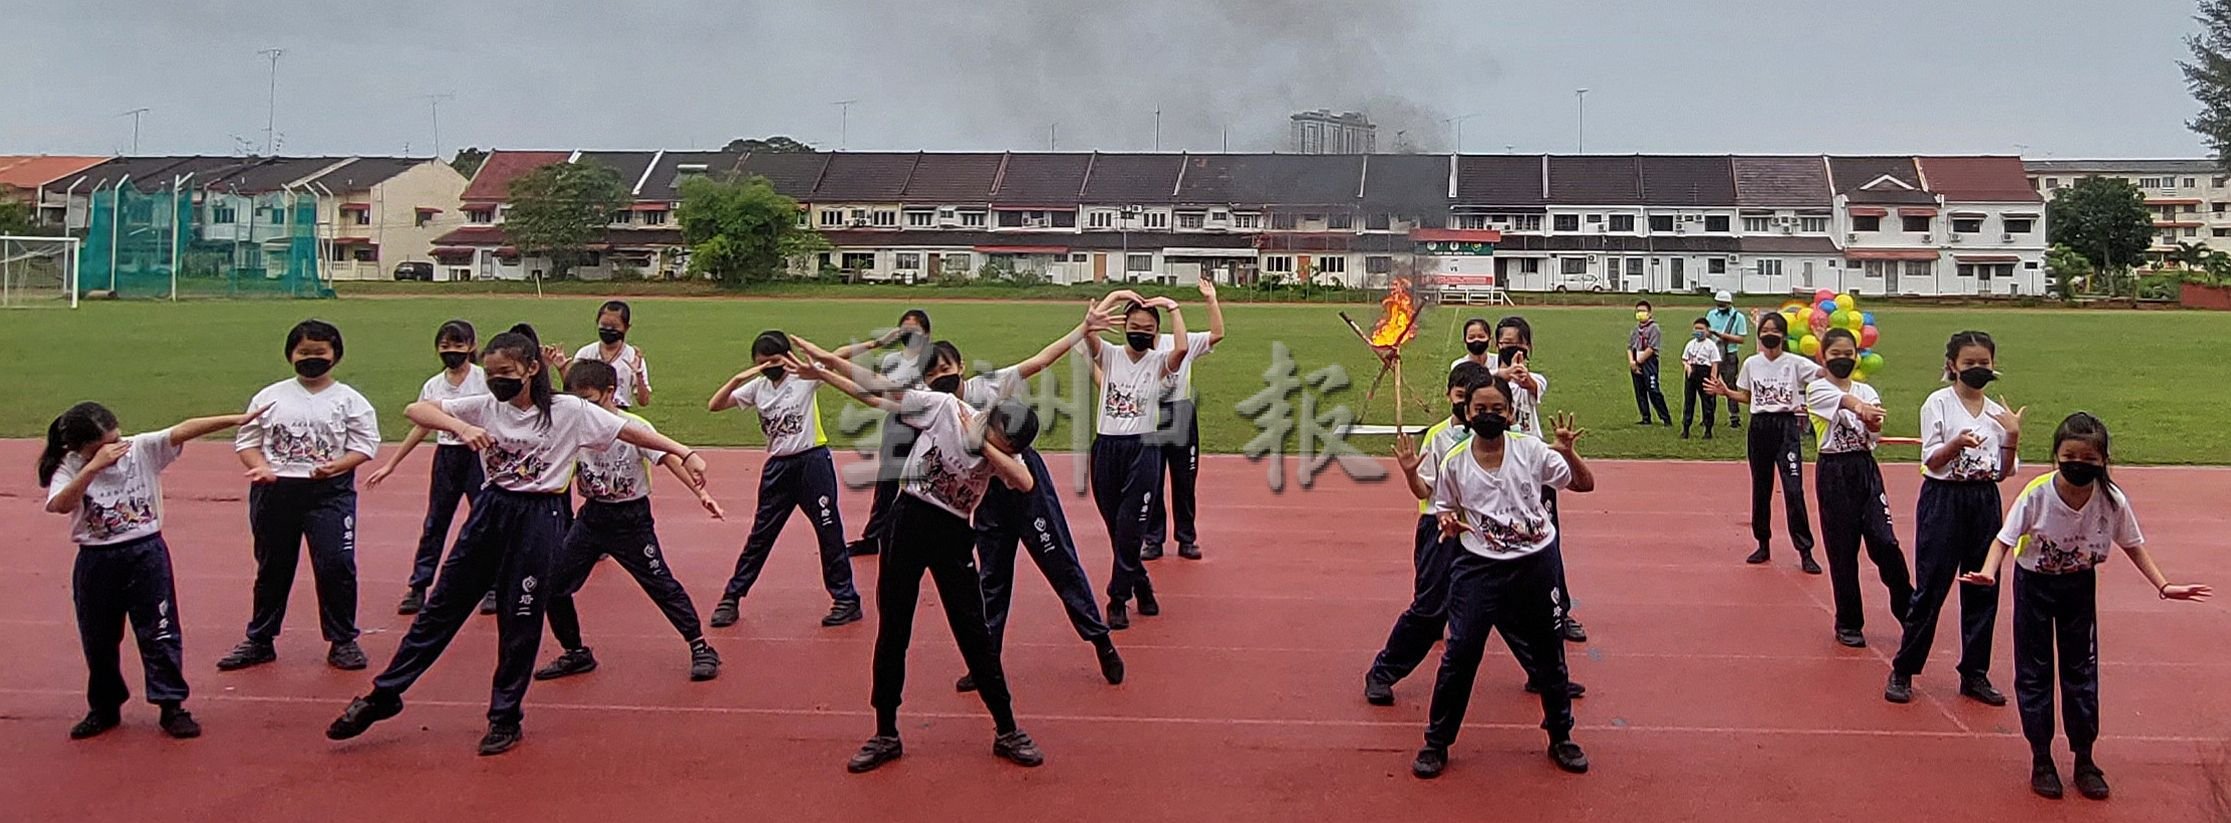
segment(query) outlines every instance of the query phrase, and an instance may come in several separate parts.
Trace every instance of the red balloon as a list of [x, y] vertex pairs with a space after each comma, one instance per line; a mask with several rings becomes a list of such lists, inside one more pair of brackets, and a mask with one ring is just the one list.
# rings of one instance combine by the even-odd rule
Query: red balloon
[[1869, 325], [1863, 327], [1859, 335], [1859, 341], [1862, 348], [1872, 348], [1876, 343], [1879, 338], [1879, 334], [1875, 326]]
[[1837, 294], [1832, 290], [1824, 288], [1816, 291], [1812, 302], [1817, 304], [1823, 301], [1833, 301]]
[[1816, 310], [1811, 317], [1809, 323], [1810, 327], [1816, 336], [1824, 332], [1829, 328], [1831, 318], [1828, 313], [1822, 312]]

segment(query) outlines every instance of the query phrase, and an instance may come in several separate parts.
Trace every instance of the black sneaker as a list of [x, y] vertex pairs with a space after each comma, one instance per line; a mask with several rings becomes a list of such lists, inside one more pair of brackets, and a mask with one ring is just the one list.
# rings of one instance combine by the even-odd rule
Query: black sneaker
[[217, 662], [217, 668], [221, 671], [231, 671], [243, 669], [275, 661], [276, 657], [275, 649], [271, 644], [252, 640], [244, 640]]
[[498, 609], [497, 594], [492, 590], [485, 594], [480, 603], [478, 609], [478, 613], [482, 615], [492, 615], [496, 613]]
[[1179, 544], [1178, 553], [1182, 558], [1190, 560], [1198, 560], [1202, 559], [1202, 552], [1200, 548], [1197, 544], [1187, 543]]
[[1750, 555], [1745, 559], [1745, 563], [1753, 565], [1758, 565], [1766, 563], [1770, 560], [1770, 551], [1768, 546], [1761, 545]]
[[1152, 544], [1141, 547], [1141, 560], [1146, 561], [1160, 560], [1164, 555], [1164, 550], [1160, 544]]
[[1714, 440], [1714, 431], [1710, 428], [1706, 428], [1701, 439], [1708, 440]]
[[1111, 630], [1127, 630], [1130, 626], [1129, 611], [1127, 606], [1121, 601], [1112, 601], [1107, 605], [1106, 616], [1106, 623]]
[[1810, 552], [1801, 553], [1801, 559], [1800, 568], [1803, 573], [1810, 575], [1819, 575], [1823, 573], [1822, 567], [1816, 561]]
[[1866, 648], [1868, 644], [1865, 636], [1860, 630], [1844, 629], [1838, 628], [1835, 633], [1837, 642], [1845, 647], [1854, 648]]
[[1583, 750], [1573, 740], [1554, 741], [1547, 750], [1547, 755], [1561, 771], [1576, 774], [1583, 774], [1589, 770], [1589, 762]]
[[1363, 693], [1367, 703], [1374, 706], [1391, 706], [1395, 704], [1395, 696], [1392, 690], [1392, 684], [1384, 681], [1371, 673], [1367, 673], [1364, 679], [1364, 686]]
[[850, 542], [846, 547], [847, 554], [852, 557], [873, 556], [880, 554], [880, 547], [877, 541], [864, 538]]
[[878, 736], [870, 738], [850, 760], [847, 765], [848, 772], [857, 774], [871, 771], [902, 756], [903, 747], [899, 738], [895, 736]]
[[354, 640], [331, 644], [327, 661], [330, 666], [338, 670], [351, 671], [362, 670], [368, 667], [368, 660], [360, 645]]
[[1985, 676], [1963, 676], [1959, 694], [1986, 705], [1995, 707], [2007, 705], [2007, 698], [1992, 685]]
[[1420, 749], [1410, 766], [1414, 776], [1421, 779], [1432, 779], [1438, 777], [1446, 768], [1448, 761], [1447, 750], [1442, 747], [1429, 745]]
[[1652, 421], [1645, 417], [1636, 424], [1638, 426], [1648, 427], [1653, 425]]
[[488, 730], [478, 745], [478, 755], [483, 756], [492, 756], [504, 753], [515, 747], [523, 738], [523, 730], [518, 723], [496, 723], [490, 725]]
[[1910, 703], [1912, 699], [1911, 676], [1894, 673], [1889, 678], [1884, 691], [1884, 699], [1889, 702], [1897, 704], [1903, 704]]
[[1119, 685], [1123, 682], [1126, 671], [1125, 664], [1116, 647], [1110, 642], [1104, 642], [1096, 647], [1096, 654], [1102, 675], [1109, 685]]
[[978, 689], [972, 675], [964, 674], [955, 681], [955, 692], [964, 693], [974, 692]]
[[397, 615], [415, 615], [423, 608], [425, 590], [417, 588], [411, 588], [397, 606]]
[[354, 699], [339, 717], [329, 725], [325, 735], [331, 740], [346, 740], [361, 735], [375, 723], [398, 715], [404, 706], [400, 699], [379, 697], [376, 693]]
[[1561, 637], [1568, 642], [1581, 643], [1588, 641], [1588, 635], [1580, 622], [1567, 616], [1561, 622], [1559, 629]]
[[2063, 785], [2054, 765], [2049, 762], [2034, 763], [2030, 784], [2032, 791], [2040, 797], [2057, 800], [2062, 798], [2064, 793]]
[[193, 739], [201, 735], [203, 729], [190, 713], [177, 704], [161, 706], [159, 721], [159, 727], [169, 736], [175, 739]]
[[993, 748], [994, 755], [1024, 767], [1036, 767], [1043, 764], [1044, 757], [1041, 751], [1026, 733], [1018, 729], [996, 736]]
[[[1586, 687], [1576, 681], [1568, 680], [1566, 688], [1568, 697], [1572, 699], [1579, 699], [1586, 696]], [[1539, 685], [1529, 681], [1524, 687], [1525, 693], [1539, 695], [1541, 691]]]
[[1691, 439], [1691, 432], [1687, 429], [1683, 429], [1679, 436], [1680, 439], [1685, 440]]
[[821, 619], [820, 624], [824, 627], [834, 627], [861, 621], [863, 617], [863, 610], [860, 602], [856, 600], [849, 601], [838, 601], [832, 604], [830, 611]]
[[691, 647], [691, 665], [689, 679], [694, 682], [708, 681], [718, 677], [722, 661], [716, 651], [707, 643], [700, 641]]
[[2080, 795], [2091, 800], [2107, 800], [2110, 796], [2111, 792], [2103, 773], [2094, 763], [2077, 763], [2073, 773], [2074, 782]]
[[1154, 617], [1160, 614], [1159, 604], [1151, 590], [1141, 589], [1136, 595], [1138, 606], [1138, 612], [1141, 616]]
[[738, 621], [738, 601], [729, 599], [724, 599], [718, 602], [709, 619], [710, 625], [716, 628], [731, 626]]
[[97, 711], [90, 712], [70, 729], [69, 736], [71, 740], [83, 740], [97, 736], [117, 727], [121, 723], [120, 712], [112, 710], [107, 712]]
[[599, 666], [590, 649], [585, 647], [577, 650], [566, 650], [545, 666], [533, 672], [533, 680], [544, 681], [592, 672]]

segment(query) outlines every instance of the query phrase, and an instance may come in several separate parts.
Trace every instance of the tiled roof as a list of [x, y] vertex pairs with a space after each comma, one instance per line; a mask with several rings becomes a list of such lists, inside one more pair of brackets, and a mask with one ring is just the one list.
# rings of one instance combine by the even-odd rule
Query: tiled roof
[[996, 181], [996, 187], [992, 199], [995, 204], [1071, 204], [1076, 202], [1083, 187], [1088, 167], [1092, 164], [1093, 156], [1088, 154], [1030, 153], [1012, 153], [1007, 156]]
[[[709, 151], [701, 152], [687, 152], [669, 151], [661, 155], [635, 196], [639, 202], [674, 202], [680, 199], [679, 186], [681, 181], [692, 174], [719, 176], [732, 173], [741, 157], [741, 153]], [[681, 169], [685, 166], [702, 166], [698, 171], [686, 173]]]
[[1456, 203], [1469, 206], [1540, 206], [1546, 203], [1543, 172], [1544, 158], [1537, 155], [1465, 155], [1458, 158]]
[[306, 182], [310, 187], [320, 187], [337, 195], [370, 189], [422, 164], [440, 162], [431, 158], [385, 157], [354, 158], [346, 164]]
[[1203, 154], [1184, 157], [1182, 179], [1175, 201], [1190, 204], [1321, 206], [1355, 205], [1362, 185], [1364, 155], [1232, 154]]
[[998, 179], [1003, 156], [995, 153], [921, 153], [899, 200], [910, 203], [986, 203], [990, 201], [993, 184]]
[[1594, 155], [1554, 156], [1548, 158], [1549, 203], [1575, 205], [1622, 205], [1642, 202], [1639, 157]]
[[1172, 202], [1184, 156], [1177, 154], [1097, 154], [1092, 157], [1091, 165], [1080, 200], [1085, 203], [1120, 204], [1156, 204]]
[[1646, 155], [1638, 158], [1642, 197], [1640, 201], [1643, 205], [1685, 207], [1731, 206], [1737, 202], [1730, 156], [1662, 156]]
[[1826, 164], [1820, 156], [1752, 157], [1738, 156], [1731, 158], [1737, 204], [1743, 206], [1768, 207], [1825, 207], [1833, 204], [1834, 194], [1830, 186]]
[[2026, 171], [2031, 174], [2109, 173], [2142, 174], [2220, 174], [2224, 171], [2215, 161], [2203, 158], [2187, 159], [2031, 159], [2022, 161]]
[[497, 150], [489, 153], [464, 191], [461, 199], [467, 202], [504, 202], [508, 200], [510, 183], [515, 179], [543, 166], [567, 161], [572, 153], [565, 151], [523, 151]]
[[1366, 157], [1362, 202], [1366, 211], [1418, 216], [1440, 216], [1446, 213], [1451, 201], [1448, 195], [1451, 165], [1448, 155], [1372, 155]]
[[841, 152], [829, 155], [827, 167], [812, 195], [814, 202], [891, 202], [899, 200], [908, 183], [917, 164], [918, 155], [911, 153], [859, 153]]
[[[1831, 179], [1835, 191], [1855, 203], [1908, 204], [1927, 204], [1935, 202], [1935, 198], [1924, 190], [1913, 158], [1905, 156], [1888, 157], [1829, 157], [1828, 162]], [[1898, 183], [1883, 181], [1885, 177]]]
[[1944, 196], [1949, 201], [1986, 202], [2042, 202], [2042, 197], [2030, 184], [2020, 159], [2012, 156], [1974, 156], [1970, 157], [1917, 157], [1927, 190]]
[[615, 172], [622, 186], [632, 192], [658, 157], [660, 152], [648, 151], [583, 151], [576, 158], [577, 162], [602, 166]]
[[237, 166], [244, 161], [238, 157], [198, 156], [137, 156], [111, 158], [81, 172], [72, 182], [82, 180], [81, 190], [112, 186], [127, 180], [138, 190], [151, 191], [160, 186], [167, 186], [179, 177], [189, 174], [197, 175], [186, 184], [191, 187], [200, 182], [200, 175]]
[[1730, 237], [1644, 237], [1624, 235], [1530, 235], [1506, 234], [1497, 246], [1498, 251], [1614, 252], [1631, 253], [1731, 253], [1737, 250], [1737, 239]]
[[0, 156], [0, 188], [33, 189], [73, 176], [102, 162], [105, 158], [84, 156], [34, 155]]
[[737, 163], [736, 170], [747, 176], [765, 177], [777, 192], [802, 202], [810, 202], [832, 155], [819, 153], [796, 153], [763, 152], [744, 155]]
[[1841, 251], [1831, 239], [1826, 237], [1744, 237], [1739, 240], [1740, 250], [1747, 253], [1790, 254], [1814, 254], [1835, 255]]
[[347, 162], [347, 158], [335, 157], [277, 157], [273, 158], [254, 158], [233, 167], [200, 175], [191, 184], [198, 188], [239, 192], [243, 194], [276, 192], [320, 173], [339, 164]]

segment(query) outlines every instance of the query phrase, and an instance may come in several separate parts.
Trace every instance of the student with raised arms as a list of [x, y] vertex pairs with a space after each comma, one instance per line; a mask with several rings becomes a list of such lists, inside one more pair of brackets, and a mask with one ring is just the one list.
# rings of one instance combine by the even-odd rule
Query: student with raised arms
[[1769, 562], [1772, 527], [1772, 496], [1777, 477], [1781, 483], [1790, 538], [1799, 555], [1801, 569], [1809, 575], [1823, 572], [1811, 553], [1814, 543], [1803, 487], [1802, 449], [1806, 388], [1821, 372], [1812, 360], [1787, 351], [1787, 317], [1779, 313], [1769, 313], [1758, 322], [1758, 352], [1743, 362], [1733, 389], [1716, 377], [1705, 384], [1713, 394], [1751, 406], [1752, 420], [1746, 445], [1751, 477], [1751, 525], [1757, 549], [1744, 561], [1753, 565]]
[[1890, 613], [1902, 622], [1913, 591], [1907, 563], [1892, 526], [1881, 473], [1874, 457], [1884, 416], [1881, 398], [1873, 386], [1852, 379], [1859, 351], [1855, 337], [1847, 329], [1831, 329], [1822, 336], [1826, 372], [1807, 386], [1807, 406], [1816, 421], [1820, 446], [1816, 475], [1816, 491], [1834, 601], [1834, 630], [1837, 641], [1850, 648], [1865, 648], [1863, 600], [1859, 582], [1859, 556], [1862, 543], [1887, 592]]
[[[406, 594], [396, 609], [399, 615], [414, 615], [422, 608], [426, 590], [432, 585], [459, 503], [468, 503], [485, 484], [478, 456], [448, 433], [439, 433], [430, 474], [429, 502]], [[476, 363], [477, 341], [475, 329], [465, 320], [450, 320], [438, 328], [434, 343], [444, 368], [424, 382], [417, 401], [436, 401], [487, 394], [484, 370]], [[414, 425], [404, 441], [365, 481], [366, 490], [376, 489], [429, 434], [429, 430]], [[497, 606], [492, 596], [480, 604], [481, 614], [493, 614]]]

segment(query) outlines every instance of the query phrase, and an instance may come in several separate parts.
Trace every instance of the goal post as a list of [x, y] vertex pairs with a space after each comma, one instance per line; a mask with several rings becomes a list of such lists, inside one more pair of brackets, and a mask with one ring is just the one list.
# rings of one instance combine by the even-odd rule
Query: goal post
[[26, 236], [0, 235], [0, 308], [62, 307], [77, 308], [80, 294], [78, 278], [80, 239], [63, 236]]

